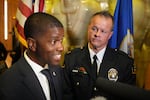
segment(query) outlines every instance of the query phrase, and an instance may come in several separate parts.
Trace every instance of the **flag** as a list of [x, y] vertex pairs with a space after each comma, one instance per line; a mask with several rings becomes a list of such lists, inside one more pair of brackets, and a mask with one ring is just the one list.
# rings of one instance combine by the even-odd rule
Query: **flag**
[[30, 16], [32, 13], [37, 12], [44, 12], [44, 2], [45, 4], [44, 0], [20, 0], [19, 3], [17, 10], [16, 17], [16, 21], [15, 32], [20, 42], [26, 47], [27, 47], [27, 44], [25, 39], [24, 30], [24, 24], [28, 16]]
[[129, 56], [134, 57], [134, 48], [133, 33], [134, 33], [133, 30], [133, 13], [132, 4], [132, 0], [117, 0], [117, 4], [115, 9], [114, 18], [114, 23], [113, 34], [109, 42], [109, 46], [113, 48], [118, 48], [128, 54]]

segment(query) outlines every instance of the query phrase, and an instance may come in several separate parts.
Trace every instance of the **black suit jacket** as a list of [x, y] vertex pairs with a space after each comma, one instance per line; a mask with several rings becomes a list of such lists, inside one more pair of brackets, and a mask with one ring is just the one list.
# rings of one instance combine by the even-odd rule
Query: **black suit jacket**
[[[66, 88], [64, 93], [66, 93], [66, 98], [73, 95], [73, 99], [78, 100], [88, 100], [93, 97], [100, 95], [105, 96], [109, 98], [110, 97], [106, 94], [105, 94], [99, 90], [95, 87], [95, 83], [96, 79], [94, 79], [91, 69], [91, 63], [89, 51], [87, 46], [83, 48], [78, 48], [65, 55], [65, 59], [64, 64], [65, 68], [64, 68], [66, 80]], [[108, 71], [113, 68], [114, 69], [118, 72], [118, 77], [117, 81], [125, 83], [132, 84], [134, 80], [132, 73], [133, 63], [133, 58], [132, 60], [129, 56], [122, 52], [118, 50], [109, 48], [107, 47], [101, 64], [100, 67], [100, 69], [98, 77], [103, 77], [107, 79], [108, 79]], [[72, 92], [67, 92], [70, 91]], [[71, 93], [73, 94], [68, 94]]]
[[[16, 63], [9, 69], [0, 76], [0, 100], [46, 100], [46, 98], [43, 91], [38, 79], [37, 78], [34, 72], [30, 66], [22, 56], [21, 59]], [[55, 71], [56, 72], [56, 76], [53, 76], [54, 82], [55, 87], [56, 91], [57, 100], [62, 100], [62, 88], [61, 84], [62, 78], [61, 79], [62, 75], [61, 76], [62, 71], [61, 69], [58, 65], [58, 67], [55, 66], [54, 68], [51, 68], [51, 71]]]

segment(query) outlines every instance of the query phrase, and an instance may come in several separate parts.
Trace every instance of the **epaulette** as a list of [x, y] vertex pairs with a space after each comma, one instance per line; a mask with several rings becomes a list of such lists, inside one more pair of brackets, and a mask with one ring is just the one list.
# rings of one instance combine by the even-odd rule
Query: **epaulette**
[[123, 56], [130, 57], [128, 54], [123, 51], [119, 50], [120, 49], [115, 49], [115, 51], [119, 54]]
[[66, 52], [66, 54], [70, 54], [71, 52], [71, 50], [70, 50]]
[[75, 48], [71, 50], [67, 51], [67, 54], [79, 52], [79, 51], [83, 50], [83, 47], [78, 47], [80, 48]]

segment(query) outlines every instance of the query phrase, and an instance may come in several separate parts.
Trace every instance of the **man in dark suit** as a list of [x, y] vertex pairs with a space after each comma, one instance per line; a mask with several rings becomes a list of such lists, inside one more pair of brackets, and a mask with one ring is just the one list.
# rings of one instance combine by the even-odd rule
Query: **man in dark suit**
[[[95, 82], [98, 77], [103, 77], [109, 80], [112, 80], [117, 82], [121, 82], [129, 84], [133, 84], [134, 83], [134, 79], [132, 73], [133, 63], [133, 59], [123, 52], [116, 49], [109, 48], [107, 45], [109, 40], [113, 33], [113, 17], [110, 13], [106, 11], [102, 11], [97, 13], [92, 16], [90, 23], [88, 27], [88, 45], [82, 48], [77, 48], [65, 55], [64, 68], [66, 80], [66, 84], [67, 84], [65, 88], [66, 99], [68, 98], [72, 98], [76, 100], [88, 100], [97, 96], [102, 96], [107, 97], [108, 100], [116, 99], [104, 93], [95, 86]], [[96, 58], [96, 67], [95, 65], [93, 57], [94, 55], [98, 56], [94, 58]]]
[[[62, 100], [62, 88], [61, 83], [63, 79], [62, 78], [62, 69], [59, 65], [61, 58], [61, 54], [63, 50], [62, 39], [63, 41], [64, 33], [64, 29], [62, 23], [57, 19], [55, 17], [45, 13], [42, 13], [38, 12], [40, 13], [35, 13], [28, 17], [25, 23], [24, 30], [25, 35], [28, 46], [27, 50], [25, 50], [23, 57], [20, 58], [17, 62], [12, 65], [10, 69], [9, 69], [0, 76], [0, 100]], [[41, 71], [45, 69], [49, 73], [48, 77], [51, 77], [51, 81], [48, 81], [48, 78]], [[53, 91], [50, 90], [53, 88]]]

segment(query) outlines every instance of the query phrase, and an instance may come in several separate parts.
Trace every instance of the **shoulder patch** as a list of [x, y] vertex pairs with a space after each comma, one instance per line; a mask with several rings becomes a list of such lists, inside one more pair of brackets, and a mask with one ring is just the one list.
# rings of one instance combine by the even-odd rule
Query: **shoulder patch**
[[79, 47], [81, 48], [75, 48], [71, 50], [67, 51], [67, 54], [80, 52], [81, 51], [83, 50], [83, 47]]
[[71, 50], [70, 50], [65, 53], [67, 54], [71, 53]]
[[129, 57], [129, 55], [123, 51], [122, 51], [118, 49], [116, 50], [115, 51], [119, 52], [117, 53], [123, 56]]

